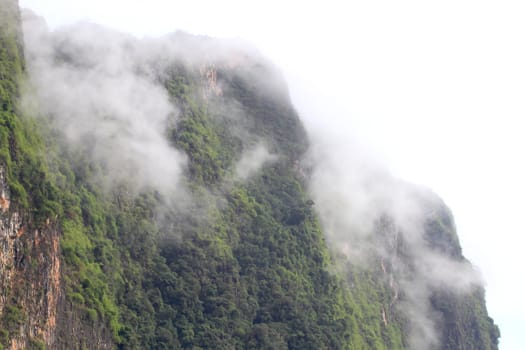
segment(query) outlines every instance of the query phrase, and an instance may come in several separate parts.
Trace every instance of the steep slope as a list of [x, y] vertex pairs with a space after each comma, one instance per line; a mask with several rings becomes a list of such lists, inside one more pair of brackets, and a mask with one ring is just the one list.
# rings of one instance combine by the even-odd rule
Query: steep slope
[[[18, 99], [20, 95], [19, 82], [23, 75], [24, 65], [18, 4], [14, 1], [1, 1], [0, 6], [0, 213], [0, 344], [11, 349], [37, 348], [44, 343], [53, 344], [57, 318], [57, 309], [61, 277], [60, 268], [59, 235], [54, 217], [50, 209], [52, 205], [51, 198], [47, 198], [49, 185], [44, 179], [45, 169], [41, 155], [44, 146], [36, 136], [34, 124], [19, 118]], [[49, 205], [44, 204], [44, 197]]]
[[[44, 62], [53, 81], [45, 80], [46, 102], [30, 94], [37, 102], [30, 111], [36, 119], [23, 115], [17, 105], [25, 69], [21, 46], [17, 2], [0, 0], [1, 20], [0, 92], [1, 114], [1, 253], [0, 344], [7, 349], [402, 349], [413, 347], [411, 315], [404, 307], [411, 300], [407, 281], [418, 276], [418, 255], [389, 218], [377, 224], [376, 242], [389, 241], [390, 254], [375, 256], [373, 265], [356, 264], [328, 249], [316, 209], [308, 191], [310, 172], [302, 163], [308, 149], [307, 136], [291, 104], [282, 77], [259, 54], [229, 43], [177, 33], [165, 42], [138, 43], [134, 38], [118, 37], [100, 28], [71, 28], [82, 36], [41, 34], [35, 42], [29, 37], [26, 43], [48, 43], [53, 59]], [[436, 288], [429, 301], [442, 322], [438, 323], [440, 343], [424, 345], [421, 349], [497, 349], [497, 329], [487, 315], [481, 288], [465, 293]], [[105, 43], [115, 44], [134, 65], [114, 69], [119, 86], [103, 91], [116, 100], [123, 96], [114, 92], [131, 90], [132, 106], [122, 110], [136, 119], [144, 115], [151, 118], [148, 100], [163, 104], [157, 97], [166, 97], [174, 107], [160, 123], [167, 144], [148, 143], [148, 118], [138, 134], [119, 118], [121, 105], [105, 108], [106, 101], [82, 84], [108, 67], [99, 67], [109, 49]], [[432, 249], [456, 259], [463, 259], [450, 214], [441, 202], [419, 203], [432, 208], [424, 233]], [[136, 142], [168, 155], [160, 158], [181, 162], [181, 172], [166, 172], [146, 157], [131, 155], [122, 159], [110, 149], [126, 150], [115, 139]], [[26, 46], [28, 71], [36, 82], [39, 72], [38, 50]], [[97, 127], [110, 129], [109, 133], [85, 133], [84, 114], [98, 121]], [[61, 84], [92, 93], [71, 100], [59, 89]], [[81, 42], [93, 30], [105, 35], [106, 42]], [[152, 167], [157, 173], [142, 172], [140, 167]], [[97, 89], [104, 89], [104, 81], [94, 80]], [[144, 56], [141, 44], [154, 54]], [[159, 88], [163, 93], [154, 96], [150, 90]], [[121, 138], [122, 129], [132, 135]]]
[[[404, 333], [408, 338], [408, 343], [412, 348], [445, 349], [498, 349], [499, 331], [486, 311], [483, 289], [473, 268], [462, 254], [452, 215], [443, 202], [436, 195], [416, 188], [418, 196], [415, 200], [418, 207], [427, 208], [422, 230], [423, 247], [408, 241], [415, 239], [398, 228], [394, 221], [385, 220], [378, 227], [379, 238], [387, 241], [387, 253], [379, 256], [382, 271], [389, 281], [390, 287], [394, 292], [394, 298], [385, 313], [386, 319], [390, 317], [405, 319]], [[420, 255], [423, 250], [425, 257]]]

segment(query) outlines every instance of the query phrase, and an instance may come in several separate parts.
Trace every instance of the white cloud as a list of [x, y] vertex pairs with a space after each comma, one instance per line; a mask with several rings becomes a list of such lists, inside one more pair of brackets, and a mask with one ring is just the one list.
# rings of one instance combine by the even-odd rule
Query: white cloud
[[260, 143], [249, 149], [242, 154], [241, 159], [237, 163], [235, 167], [235, 177], [243, 180], [247, 179], [258, 171], [264, 165], [277, 159], [277, 155], [269, 153], [266, 147], [261, 143]]

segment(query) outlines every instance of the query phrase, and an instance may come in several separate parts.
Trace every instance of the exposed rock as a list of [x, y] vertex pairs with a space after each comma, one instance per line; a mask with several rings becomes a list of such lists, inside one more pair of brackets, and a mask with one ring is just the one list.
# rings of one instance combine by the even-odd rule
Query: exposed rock
[[[3, 207], [0, 217], [0, 317], [5, 323], [5, 314], [6, 308], [19, 310], [24, 319], [17, 329], [8, 329], [10, 342], [6, 349], [26, 349], [30, 340], [37, 340], [53, 348], [57, 323], [57, 311], [58, 303], [61, 293], [61, 269], [59, 235], [58, 230], [51, 223], [41, 230], [29, 229], [20, 212], [12, 207]], [[0, 191], [6, 203], [9, 203], [9, 189], [5, 179], [4, 169], [0, 167]], [[10, 324], [3, 327], [9, 328]]]

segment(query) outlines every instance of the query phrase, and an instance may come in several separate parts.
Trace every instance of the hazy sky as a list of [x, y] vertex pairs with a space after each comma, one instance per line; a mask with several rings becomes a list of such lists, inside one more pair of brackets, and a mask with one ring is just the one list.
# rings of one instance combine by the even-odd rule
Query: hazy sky
[[485, 275], [489, 311], [502, 331], [501, 350], [525, 350], [525, 282], [522, 269], [525, 265], [521, 259], [525, 233], [521, 210], [525, 209], [524, 121], [525, 107], [525, 3], [521, 1], [494, 0], [388, 1], [246, 1], [222, 0], [218, 1], [20, 0], [20, 4], [44, 16], [52, 27], [81, 20], [88, 20], [141, 36], [157, 36], [179, 29], [212, 36], [241, 37], [253, 42], [283, 69], [289, 81], [294, 102], [311, 130], [324, 130], [341, 139], [355, 140], [365, 145], [371, 154], [385, 162], [394, 174], [410, 181], [427, 185], [441, 195], [454, 212], [465, 254]]

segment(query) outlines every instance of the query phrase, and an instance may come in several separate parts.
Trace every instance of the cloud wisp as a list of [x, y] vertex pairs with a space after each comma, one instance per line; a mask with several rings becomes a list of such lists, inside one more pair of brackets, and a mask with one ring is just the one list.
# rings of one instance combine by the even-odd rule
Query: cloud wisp
[[45, 22], [32, 14], [25, 12], [23, 17], [26, 57], [30, 78], [30, 85], [25, 97], [26, 106], [36, 102], [35, 110], [52, 121], [54, 127], [62, 133], [68, 146], [91, 156], [102, 168], [106, 180], [110, 186], [123, 181], [140, 190], [148, 188], [164, 192], [175, 188], [185, 163], [185, 156], [170, 146], [165, 134], [168, 123], [172, 123], [177, 119], [178, 110], [171, 102], [167, 93], [156, 81], [156, 77], [146, 69], [153, 57], [147, 54], [148, 46], [130, 36], [105, 29], [93, 24], [85, 23], [63, 28], [52, 32], [48, 31]]
[[356, 145], [350, 145], [347, 139], [339, 139], [336, 132], [330, 133], [317, 130], [313, 135], [313, 147], [308, 159], [313, 169], [310, 187], [328, 242], [337, 253], [346, 257], [345, 263], [362, 267], [376, 269], [378, 263], [390, 282], [390, 286], [396, 296], [397, 307], [409, 320], [408, 337], [411, 349], [431, 350], [439, 348], [440, 342], [439, 326], [440, 316], [431, 306], [431, 298], [436, 291], [445, 290], [460, 294], [472, 291], [483, 284], [477, 271], [457, 252], [452, 252], [447, 248], [439, 249], [430, 241], [428, 223], [446, 219], [450, 227], [439, 228], [454, 230], [453, 219], [440, 199], [430, 191], [394, 178], [377, 162]]

